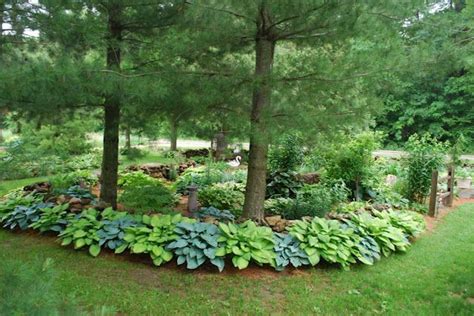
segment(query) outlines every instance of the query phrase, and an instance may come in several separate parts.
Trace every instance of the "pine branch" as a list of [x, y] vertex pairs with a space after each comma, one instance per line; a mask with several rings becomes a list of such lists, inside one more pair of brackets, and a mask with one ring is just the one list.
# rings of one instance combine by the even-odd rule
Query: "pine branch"
[[389, 69], [384, 69], [368, 72], [362, 73], [358, 73], [348, 77], [338, 78], [330, 78], [320, 77], [319, 78], [318, 73], [311, 73], [303, 75], [296, 77], [284, 77], [278, 80], [279, 81], [291, 82], [292, 81], [301, 81], [305, 80], [312, 81], [310, 80], [318, 81], [337, 82], [350, 80], [358, 78], [365, 77], [379, 73], [391, 70], [391, 69], [387, 68]]
[[191, 1], [185, 1], [185, 4], [190, 5], [198, 6], [209, 10], [226, 13], [232, 15], [236, 17], [245, 19], [249, 20], [253, 22], [256, 22], [256, 20], [251, 18], [247, 16], [227, 9], [221, 8], [215, 8], [190, 2]]

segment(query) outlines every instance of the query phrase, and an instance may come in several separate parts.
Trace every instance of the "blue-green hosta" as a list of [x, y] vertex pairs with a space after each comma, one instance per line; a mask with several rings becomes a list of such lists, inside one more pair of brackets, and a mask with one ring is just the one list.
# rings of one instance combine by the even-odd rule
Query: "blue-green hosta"
[[134, 227], [129, 227], [125, 229], [126, 235], [125, 233], [124, 239], [126, 243], [116, 249], [115, 253], [120, 253], [129, 248], [132, 253], [146, 253], [150, 254], [154, 264], [158, 266], [171, 260], [173, 256], [173, 253], [165, 248], [167, 244], [177, 239], [179, 235], [174, 231], [178, 222], [186, 222], [191, 223], [195, 220], [183, 217], [180, 213], [175, 215], [150, 216], [144, 215], [142, 219], [144, 226]]
[[3, 216], [2, 221], [4, 225], [2, 226], [13, 230], [18, 227], [22, 230], [28, 229], [31, 224], [39, 220], [40, 218], [41, 209], [52, 207], [54, 205], [51, 203], [42, 203], [33, 204], [29, 206], [24, 206], [22, 205], [16, 206], [12, 212], [10, 212]]
[[305, 251], [300, 248], [300, 242], [292, 236], [288, 234], [274, 233], [274, 237], [275, 243], [274, 250], [276, 255], [275, 260], [275, 270], [281, 271], [290, 264], [294, 267], [299, 267], [303, 265], [308, 265], [310, 264], [308, 256]]
[[398, 211], [390, 210], [385, 212], [374, 211], [375, 216], [379, 218], [387, 220], [393, 226], [400, 229], [405, 233], [407, 237], [415, 237], [419, 235], [425, 228], [425, 222], [422, 215], [418, 213], [411, 211]]
[[234, 221], [235, 219], [235, 215], [234, 215], [228, 210], [220, 210], [214, 207], [210, 206], [211, 207], [204, 207], [194, 213], [194, 215], [198, 218], [204, 218], [210, 216], [215, 218], [220, 221]]
[[67, 204], [63, 204], [50, 207], [44, 208], [40, 210], [40, 219], [29, 226], [34, 229], [37, 229], [41, 232], [52, 231], [60, 233], [65, 229], [68, 223], [68, 217], [72, 217], [72, 214], [68, 213], [69, 204], [65, 203]]
[[2, 218], [9, 213], [14, 211], [17, 206], [23, 206], [27, 207], [35, 204], [42, 203], [43, 197], [31, 194], [25, 195], [23, 190], [15, 190], [4, 196], [0, 201], [0, 223]]
[[220, 231], [216, 225], [207, 223], [186, 223], [182, 222], [178, 223], [174, 231], [178, 235], [178, 239], [170, 243], [166, 248], [173, 251], [177, 257], [177, 261], [178, 265], [182, 264], [186, 262], [188, 269], [195, 269], [203, 264], [207, 259], [221, 271], [222, 271], [224, 267], [223, 250], [218, 251], [219, 247], [218, 239], [220, 235]]
[[340, 222], [333, 220], [328, 220], [316, 217], [312, 221], [300, 220], [296, 221], [289, 229], [290, 234], [300, 241], [300, 247], [305, 251], [309, 258], [311, 265], [316, 265], [322, 257], [327, 262], [340, 264], [344, 269], [351, 264], [356, 262], [356, 259], [363, 258], [358, 247], [360, 238], [352, 229], [343, 227]]
[[351, 216], [351, 220], [358, 229], [358, 233], [362, 236], [370, 236], [376, 241], [380, 248], [383, 255], [387, 256], [396, 251], [406, 251], [410, 244], [410, 243], [405, 234], [401, 229], [393, 226], [388, 219], [375, 217], [367, 213], [363, 213], [359, 214], [355, 214]]
[[235, 224], [231, 223], [227, 224], [222, 223], [218, 224], [221, 231], [221, 237], [219, 237], [218, 241], [224, 243], [224, 248], [222, 248], [218, 251], [218, 255], [232, 254], [232, 261], [235, 267], [242, 269], [246, 268], [251, 260], [253, 260], [260, 265], [265, 264], [274, 264], [275, 254], [274, 249], [273, 231], [267, 227], [259, 227], [253, 222], [249, 220], [241, 224]]
[[97, 233], [103, 224], [98, 220], [99, 212], [94, 209], [89, 209], [84, 211], [70, 220], [65, 230], [59, 235], [59, 239], [62, 241], [61, 245], [65, 246], [73, 243], [75, 249], [79, 249], [88, 246], [90, 254], [95, 257], [100, 253], [101, 249], [99, 245], [100, 238]]
[[124, 245], [127, 246], [124, 240], [125, 234], [125, 229], [131, 227], [135, 227], [139, 225], [137, 219], [133, 216], [125, 212], [119, 212], [113, 211], [110, 207], [102, 212], [102, 225], [97, 234], [99, 238], [99, 246], [104, 246], [112, 250], [115, 250]]

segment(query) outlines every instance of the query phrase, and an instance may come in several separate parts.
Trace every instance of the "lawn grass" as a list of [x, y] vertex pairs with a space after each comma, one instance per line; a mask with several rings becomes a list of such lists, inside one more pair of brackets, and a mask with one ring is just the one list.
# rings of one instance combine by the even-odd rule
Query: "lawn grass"
[[[12, 261], [35, 270], [50, 258], [56, 277], [48, 290], [54, 292], [63, 303], [69, 301], [72, 296], [77, 304], [89, 311], [105, 306], [121, 314], [142, 315], [187, 314], [200, 315], [285, 314], [358, 315], [376, 314], [403, 315], [474, 315], [474, 204], [466, 204], [446, 216], [434, 232], [423, 235], [406, 254], [397, 254], [383, 259], [374, 266], [354, 266], [351, 271], [343, 271], [332, 267], [301, 270], [297, 273], [276, 274], [264, 269], [255, 269], [251, 275], [247, 272], [218, 274], [201, 270], [192, 272], [169, 265], [160, 268], [154, 267], [139, 257], [116, 256], [105, 253], [94, 259], [84, 251], [77, 251], [59, 246], [54, 237], [39, 236], [34, 233], [12, 233], [4, 230], [0, 231], [0, 262]], [[9, 290], [22, 292], [21, 288]]]

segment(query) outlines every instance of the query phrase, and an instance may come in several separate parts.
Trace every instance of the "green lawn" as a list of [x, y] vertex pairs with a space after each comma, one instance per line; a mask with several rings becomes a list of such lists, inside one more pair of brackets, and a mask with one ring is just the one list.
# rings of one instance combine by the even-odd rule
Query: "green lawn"
[[37, 177], [35, 178], [28, 178], [16, 180], [0, 180], [0, 197], [4, 195], [9, 191], [15, 189], [37, 182], [46, 181], [48, 177]]
[[[297, 273], [278, 274], [261, 269], [239, 273], [231, 269], [222, 274], [203, 271], [188, 272], [170, 265], [158, 268], [139, 258], [103, 254], [95, 259], [83, 252], [61, 247], [56, 243], [54, 237], [39, 236], [34, 233], [13, 233], [0, 230], [0, 275], [7, 275], [2, 284], [0, 276], [0, 291], [14, 297], [19, 297], [18, 304], [23, 304], [28, 297], [44, 298], [64, 311], [64, 306], [78, 305], [87, 311], [113, 311], [123, 314], [143, 315], [184, 314], [220, 314], [224, 315], [261, 314], [296, 314], [347, 315], [351, 314], [432, 315], [474, 315], [474, 203], [463, 206], [443, 219], [434, 233], [429, 233], [420, 238], [406, 254], [398, 254], [382, 260], [374, 266], [357, 266], [347, 272], [332, 267], [302, 270]], [[29, 288], [34, 284], [44, 284], [48, 284], [38, 293]], [[54, 275], [47, 278], [33, 271], [46, 271]], [[9, 279], [18, 279], [24, 282], [10, 283]], [[53, 268], [44, 269], [45, 263]], [[11, 306], [15, 300], [9, 299]], [[35, 308], [42, 307], [34, 303]]]

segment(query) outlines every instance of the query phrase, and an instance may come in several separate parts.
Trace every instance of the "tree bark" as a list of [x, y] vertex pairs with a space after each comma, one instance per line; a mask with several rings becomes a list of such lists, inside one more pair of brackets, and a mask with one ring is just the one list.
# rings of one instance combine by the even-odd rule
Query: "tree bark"
[[250, 218], [262, 222], [264, 219], [264, 204], [266, 189], [267, 156], [269, 144], [269, 136], [267, 132], [264, 112], [271, 104], [271, 85], [269, 81], [272, 70], [275, 46], [275, 42], [265, 28], [271, 25], [269, 13], [263, 3], [258, 16], [256, 46], [256, 59], [255, 76], [257, 84], [254, 90], [253, 94], [251, 116], [251, 128], [249, 160], [247, 182], [245, 195], [244, 210], [243, 217]]
[[225, 151], [227, 148], [226, 136], [224, 131], [220, 131], [222, 132], [217, 133], [215, 138], [216, 140], [216, 147], [215, 160], [218, 161], [222, 160], [224, 155]]
[[176, 120], [172, 119], [170, 121], [170, 150], [173, 151], [177, 151], [177, 147], [178, 131], [178, 123]]
[[125, 148], [128, 152], [131, 148], [131, 130], [129, 126], [127, 124], [125, 131]]
[[[112, 205], [115, 209], [117, 205], [117, 190], [118, 168], [119, 142], [120, 106], [120, 95], [119, 91], [120, 87], [117, 87], [117, 90], [106, 97], [104, 105], [104, 127], [103, 150], [102, 170], [101, 174], [102, 178], [102, 182], [100, 196], [102, 200]], [[120, 71], [121, 56], [120, 43], [122, 40], [122, 31], [120, 22], [121, 8], [117, 6], [109, 7], [109, 15], [108, 22], [109, 34], [107, 50], [107, 68], [116, 71]]]

